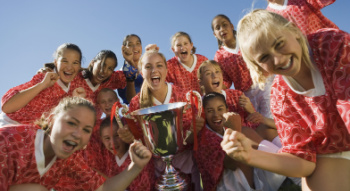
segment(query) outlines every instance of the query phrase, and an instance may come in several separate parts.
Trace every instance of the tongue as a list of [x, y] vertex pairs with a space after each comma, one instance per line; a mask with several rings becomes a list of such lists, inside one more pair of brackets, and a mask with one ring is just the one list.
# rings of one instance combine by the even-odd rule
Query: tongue
[[63, 145], [63, 149], [64, 151], [69, 153], [73, 151], [74, 147], [75, 146], [70, 145], [65, 142], [63, 142], [64, 144]]
[[156, 85], [158, 85], [160, 83], [160, 79], [152, 79], [152, 82]]

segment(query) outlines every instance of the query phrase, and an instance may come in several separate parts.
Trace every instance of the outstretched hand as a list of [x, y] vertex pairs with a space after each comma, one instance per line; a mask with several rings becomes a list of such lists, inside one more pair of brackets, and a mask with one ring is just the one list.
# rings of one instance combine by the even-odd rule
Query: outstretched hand
[[150, 159], [151, 159], [152, 155], [151, 151], [140, 142], [138, 141], [136, 141], [130, 145], [129, 154], [132, 161], [137, 167], [141, 169], [145, 166], [146, 166]]
[[137, 68], [137, 63], [134, 62], [133, 59], [134, 54], [132, 48], [122, 45], [121, 49], [122, 53], [123, 56], [126, 61], [132, 66], [136, 68]]
[[72, 93], [72, 94], [74, 97], [78, 97], [85, 98], [87, 94], [86, 93], [85, 89], [81, 87], [77, 87], [79, 88], [74, 89]]
[[158, 52], [159, 51], [159, 47], [155, 44], [148, 44], [145, 48], [146, 51], [152, 51], [150, 50]]
[[47, 72], [45, 75], [44, 79], [41, 82], [41, 83], [45, 89], [46, 88], [53, 86], [55, 83], [59, 78], [58, 74], [55, 72]]
[[226, 112], [228, 113], [224, 113], [223, 116], [225, 120], [224, 125], [226, 127], [236, 131], [241, 132], [242, 127], [241, 118], [239, 114], [234, 112]]
[[239, 97], [239, 105], [243, 108], [249, 113], [254, 113], [255, 111], [254, 107], [249, 98], [243, 94]]

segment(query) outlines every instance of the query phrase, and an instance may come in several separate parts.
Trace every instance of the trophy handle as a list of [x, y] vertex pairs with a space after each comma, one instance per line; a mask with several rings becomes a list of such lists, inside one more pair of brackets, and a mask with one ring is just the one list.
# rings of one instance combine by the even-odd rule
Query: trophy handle
[[[187, 102], [191, 104], [191, 107], [195, 106], [197, 109], [197, 116], [200, 117], [201, 117], [202, 111], [202, 99], [200, 94], [199, 93], [199, 92], [193, 90], [186, 93], [186, 96]], [[193, 123], [194, 141], [194, 150], [197, 150], [198, 146], [197, 134], [196, 125], [196, 118], [194, 112], [192, 115], [192, 121], [193, 119], [192, 125]], [[186, 139], [190, 136], [191, 132], [192, 131], [188, 130], [186, 132], [186, 138], [183, 139], [183, 144], [186, 145]], [[193, 113], [193, 110], [192, 111]]]

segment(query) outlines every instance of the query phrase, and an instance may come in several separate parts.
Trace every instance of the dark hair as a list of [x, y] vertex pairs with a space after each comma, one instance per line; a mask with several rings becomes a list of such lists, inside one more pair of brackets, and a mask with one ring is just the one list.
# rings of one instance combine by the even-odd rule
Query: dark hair
[[[226, 15], [222, 14], [219, 14], [217, 15], [212, 19], [211, 26], [213, 32], [214, 30], [213, 22], [216, 18], [221, 17], [225, 19], [231, 24], [233, 23], [230, 21], [230, 20]], [[220, 49], [223, 43], [223, 42], [218, 39], [217, 40], [218, 44], [218, 48]], [[233, 30], [233, 34], [236, 39], [236, 30]]]
[[225, 104], [226, 108], [228, 107], [226, 103], [226, 100], [224, 95], [220, 93], [214, 92], [210, 92], [212, 93], [209, 93], [203, 96], [202, 100], [203, 104], [203, 108], [205, 108], [207, 106], [208, 102], [215, 98], [220, 100]]
[[99, 91], [97, 96], [101, 93], [111, 92], [111, 93], [115, 95], [115, 96], [119, 101], [119, 98], [116, 92], [117, 91], [112, 90], [114, 89], [106, 88], [104, 88]]
[[72, 43], [65, 43], [61, 45], [57, 48], [57, 49], [53, 55], [54, 59], [57, 60], [57, 58], [63, 55], [63, 51], [67, 49], [69, 49], [77, 51], [80, 55], [80, 63], [82, 60], [82, 53], [79, 47], [76, 45]]
[[129, 37], [137, 37], [141, 44], [142, 44], [141, 40], [139, 36], [135, 34], [129, 34], [125, 36], [123, 40], [123, 44], [125, 47]]
[[[101, 50], [92, 60], [89, 65], [88, 68], [84, 69], [83, 70], [83, 77], [86, 79], [91, 79], [93, 74], [92, 73], [93, 67], [95, 62], [99, 60], [102, 60], [107, 58], [111, 58], [115, 60], [116, 62], [114, 69], [116, 68], [118, 64], [117, 57], [113, 51], [109, 50]], [[103, 64], [102, 66], [103, 68], [104, 63], [101, 64]]]
[[[108, 116], [107, 118], [103, 119], [100, 125], [100, 136], [101, 134], [103, 129], [106, 128], [110, 128], [111, 122], [110, 118]], [[115, 126], [119, 128], [117, 121], [116, 122], [115, 117], [113, 117], [113, 123], [112, 121], [113, 126]]]

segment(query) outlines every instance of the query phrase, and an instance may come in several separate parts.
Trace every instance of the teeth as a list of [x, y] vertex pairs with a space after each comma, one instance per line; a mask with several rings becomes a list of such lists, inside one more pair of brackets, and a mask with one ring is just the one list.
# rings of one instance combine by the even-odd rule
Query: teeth
[[223, 120], [216, 120], [213, 122], [218, 123], [219, 123]]
[[286, 69], [290, 67], [292, 63], [292, 59], [290, 59], [290, 60], [286, 66], [280, 68], [282, 69]]
[[66, 140], [65, 142], [71, 146], [77, 146], [77, 143], [73, 141]]

